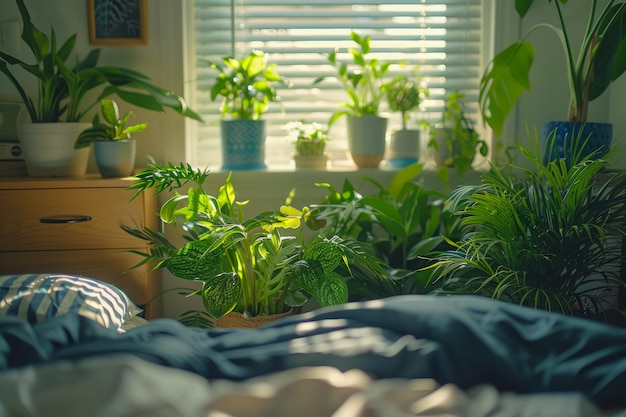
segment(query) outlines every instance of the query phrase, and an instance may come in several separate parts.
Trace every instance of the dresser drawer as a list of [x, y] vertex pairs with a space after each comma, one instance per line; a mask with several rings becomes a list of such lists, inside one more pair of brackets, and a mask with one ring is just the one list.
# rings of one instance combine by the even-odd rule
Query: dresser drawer
[[[138, 239], [129, 235], [120, 228], [121, 225], [142, 226], [144, 217], [142, 199], [129, 201], [133, 193], [124, 188], [70, 188], [61, 191], [57, 189], [0, 190], [0, 237], [0, 251], [19, 251], [89, 249], [113, 249], [138, 247]], [[66, 218], [76, 218], [77, 222], [63, 223]]]

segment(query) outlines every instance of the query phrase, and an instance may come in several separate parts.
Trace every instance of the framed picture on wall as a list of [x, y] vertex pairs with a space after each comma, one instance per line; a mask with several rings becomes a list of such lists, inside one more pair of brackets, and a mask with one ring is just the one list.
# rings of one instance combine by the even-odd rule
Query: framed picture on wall
[[120, 46], [133, 45], [143, 45], [147, 44], [147, 0], [87, 0], [90, 45], [116, 45]]

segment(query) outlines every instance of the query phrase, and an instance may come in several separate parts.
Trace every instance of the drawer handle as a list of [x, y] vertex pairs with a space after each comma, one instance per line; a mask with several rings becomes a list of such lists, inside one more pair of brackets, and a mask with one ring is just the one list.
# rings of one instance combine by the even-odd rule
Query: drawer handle
[[53, 216], [41, 218], [40, 221], [41, 223], [52, 224], [67, 224], [84, 222], [92, 220], [91, 216], [81, 215], [59, 215], [57, 216]]

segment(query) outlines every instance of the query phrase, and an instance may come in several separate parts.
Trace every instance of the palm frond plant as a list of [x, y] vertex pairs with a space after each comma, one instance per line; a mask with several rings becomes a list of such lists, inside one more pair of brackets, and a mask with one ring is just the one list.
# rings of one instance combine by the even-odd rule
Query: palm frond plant
[[608, 172], [609, 162], [605, 159], [593, 159], [595, 155], [584, 155], [577, 151], [572, 166], [564, 160], [556, 160], [544, 165], [538, 156], [539, 148], [536, 131], [534, 145], [520, 148], [522, 153], [531, 163], [531, 167], [512, 165], [517, 175], [506, 175], [494, 168], [484, 175], [480, 185], [459, 187], [451, 193], [446, 210], [461, 216], [465, 234], [462, 239], [450, 242], [455, 248], [440, 254], [432, 268], [432, 279], [443, 283], [443, 292], [482, 295], [523, 305], [569, 314], [597, 313], [608, 306], [603, 297], [607, 291], [624, 285], [619, 276], [619, 270], [604, 267], [621, 261], [621, 240], [626, 234], [626, 172]]
[[[149, 262], [156, 268], [165, 268], [176, 277], [195, 282], [200, 286], [195, 294], [201, 296], [207, 313], [216, 320], [233, 310], [249, 317], [262, 316], [285, 312], [292, 308], [302, 306], [311, 296], [321, 307], [348, 301], [348, 283], [351, 265], [361, 263], [368, 265], [363, 249], [355, 242], [335, 236], [327, 237], [319, 233], [305, 242], [303, 227], [317, 226], [316, 212], [306, 207], [300, 210], [287, 205], [276, 211], [262, 212], [250, 218], [244, 218], [243, 209], [247, 202], [239, 202], [230, 174], [216, 196], [208, 195], [203, 186], [209, 172], [194, 169], [188, 165], [180, 165], [153, 163], [137, 175], [137, 181], [131, 188], [136, 190], [136, 194], [152, 189], [158, 193], [187, 187], [186, 195], [177, 193], [162, 205], [160, 215], [162, 223], [181, 229], [185, 242], [182, 246], [173, 244], [161, 231], [149, 229], [136, 229], [124, 226], [127, 232], [150, 243], [150, 252], [135, 252], [143, 258], [136, 266]], [[347, 274], [342, 276], [337, 271], [342, 263]], [[292, 228], [294, 233], [285, 233]]]

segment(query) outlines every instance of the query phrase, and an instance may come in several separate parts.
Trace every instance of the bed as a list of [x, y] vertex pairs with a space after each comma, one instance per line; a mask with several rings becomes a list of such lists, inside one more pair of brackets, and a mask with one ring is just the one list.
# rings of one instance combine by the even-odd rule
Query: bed
[[[187, 327], [172, 319], [142, 320], [139, 309], [120, 291], [90, 278], [54, 274], [0, 277], [0, 416], [273, 416], [345, 417], [350, 416], [626, 416], [626, 328], [531, 309], [476, 296], [439, 296], [411, 295], [345, 304], [287, 317], [257, 329], [206, 329]], [[50, 300], [45, 308], [35, 294], [45, 292]], [[45, 283], [51, 280], [69, 282], [65, 287]], [[102, 284], [102, 293], [93, 289]]]

